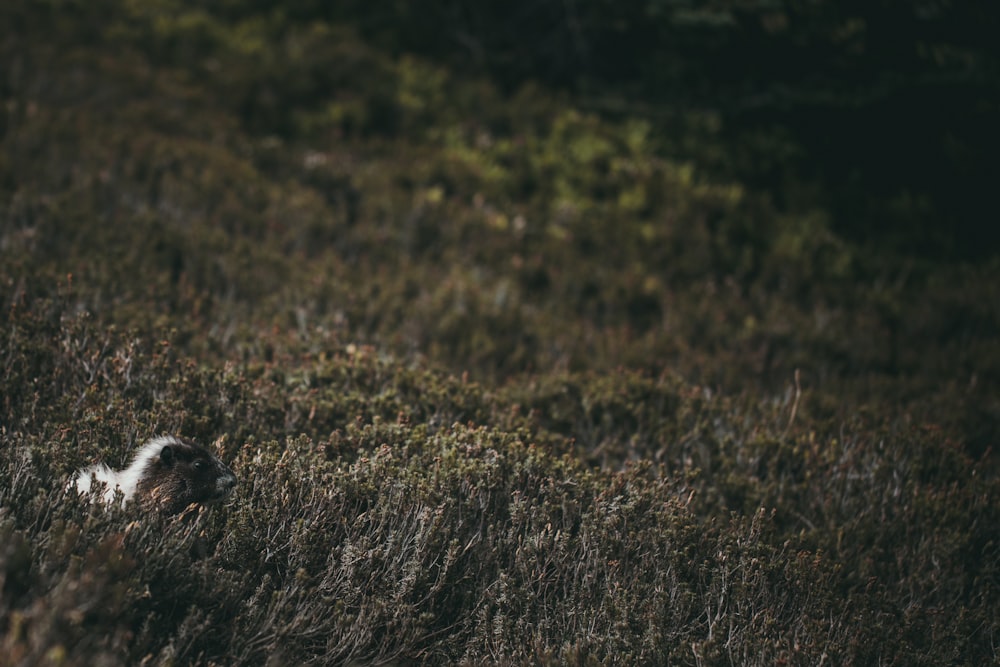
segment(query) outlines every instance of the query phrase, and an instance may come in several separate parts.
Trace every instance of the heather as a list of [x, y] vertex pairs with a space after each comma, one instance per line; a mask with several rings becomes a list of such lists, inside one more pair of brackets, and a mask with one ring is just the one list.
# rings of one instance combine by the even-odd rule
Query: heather
[[[236, 0], [207, 9], [193, 2], [7, 3], [0, 11], [0, 627], [2, 664], [760, 664], [987, 664], [997, 660], [1000, 516], [995, 446], [1000, 430], [1000, 270], [976, 156], [991, 140], [973, 136], [996, 103], [991, 46], [961, 20], [989, 25], [993, 17], [957, 15], [931, 46], [919, 30], [911, 58], [856, 48], [866, 33], [848, 19], [792, 3], [719, 3], [714, 10], [658, 14], [606, 16], [597, 4], [565, 24], [453, 12], [445, 2], [386, 16], [347, 2], [336, 11], [308, 1], [285, 10]], [[964, 112], [960, 131], [926, 119], [916, 145], [944, 134], [954, 169], [920, 172], [920, 178], [965, 179], [960, 187], [866, 167], [844, 175], [837, 161], [809, 162], [834, 150], [784, 117], [732, 104], [743, 79], [773, 84], [764, 99], [776, 107], [879, 117], [865, 104], [894, 80], [922, 89], [930, 63]], [[100, 459], [119, 467], [142, 440], [171, 432], [213, 443], [241, 480], [229, 503], [180, 519], [89, 506], [64, 489], [71, 471]], [[746, 47], [734, 34], [777, 50], [796, 47], [831, 79], [770, 70], [762, 49], [732, 76], [714, 58]], [[432, 39], [436, 28], [474, 37], [479, 60]], [[603, 43], [617, 46], [617, 57], [600, 62], [579, 56]], [[878, 9], [855, 9], [876, 35]], [[749, 16], [765, 33], [732, 33]], [[564, 39], [579, 60], [552, 59]], [[654, 28], [678, 38], [657, 52]], [[519, 29], [531, 47], [508, 46]]]

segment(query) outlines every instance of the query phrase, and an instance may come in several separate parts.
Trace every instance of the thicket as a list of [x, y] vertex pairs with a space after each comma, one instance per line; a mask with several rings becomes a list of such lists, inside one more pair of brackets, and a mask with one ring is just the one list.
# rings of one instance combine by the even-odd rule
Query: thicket
[[[303, 3], [285, 11], [240, 1], [217, 4], [102, 1], [7, 3], [0, 10], [0, 308], [0, 662], [7, 664], [483, 664], [982, 664], [996, 660], [1000, 592], [996, 441], [1000, 428], [1000, 283], [995, 252], [977, 263], [947, 263], [852, 242], [818, 200], [791, 208], [734, 175], [703, 165], [726, 147], [722, 115], [688, 111], [665, 123], [640, 113], [603, 115], [535, 83], [455, 74], [455, 63], [396, 52], [360, 24]], [[99, 459], [119, 466], [142, 439], [166, 431], [215, 442], [241, 479], [232, 502], [184, 521], [85, 506], [63, 488], [71, 470]]]

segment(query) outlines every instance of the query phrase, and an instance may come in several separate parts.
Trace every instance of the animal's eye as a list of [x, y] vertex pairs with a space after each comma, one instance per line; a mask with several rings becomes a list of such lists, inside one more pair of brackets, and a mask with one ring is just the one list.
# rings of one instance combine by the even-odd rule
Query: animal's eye
[[194, 462], [193, 466], [194, 466], [195, 470], [200, 471], [202, 471], [206, 469], [207, 465], [204, 461], [199, 460]]

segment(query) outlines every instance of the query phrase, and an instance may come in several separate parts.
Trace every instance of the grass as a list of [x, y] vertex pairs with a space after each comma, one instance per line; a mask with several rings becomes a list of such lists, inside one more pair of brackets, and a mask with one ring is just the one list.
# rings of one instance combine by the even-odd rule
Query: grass
[[[336, 25], [227, 20], [190, 9], [176, 17], [112, 1], [90, 7], [11, 5], [0, 49], [5, 102], [0, 145], [0, 545], [0, 652], [12, 664], [942, 664], [995, 662], [1000, 593], [996, 442], [1000, 358], [997, 263], [941, 264], [853, 244], [835, 235], [822, 209], [784, 210], [743, 184], [720, 180], [667, 150], [676, 142], [644, 118], [601, 118], [574, 107], [573, 100], [529, 85], [510, 95], [411, 57], [388, 57]], [[145, 437], [166, 431], [214, 442], [241, 479], [232, 502], [183, 522], [85, 506], [63, 488], [72, 470], [100, 459], [118, 466]], [[687, 139], [715, 152], [721, 141], [702, 118]]]

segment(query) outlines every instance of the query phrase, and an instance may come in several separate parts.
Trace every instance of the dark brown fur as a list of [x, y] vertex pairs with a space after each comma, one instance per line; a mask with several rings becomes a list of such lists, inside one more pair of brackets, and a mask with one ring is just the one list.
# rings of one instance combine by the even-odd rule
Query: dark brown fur
[[232, 470], [205, 448], [187, 439], [172, 437], [149, 442], [161, 449], [149, 458], [142, 470], [136, 488], [136, 498], [143, 506], [170, 514], [179, 513], [193, 503], [210, 504], [225, 497], [237, 482]]

